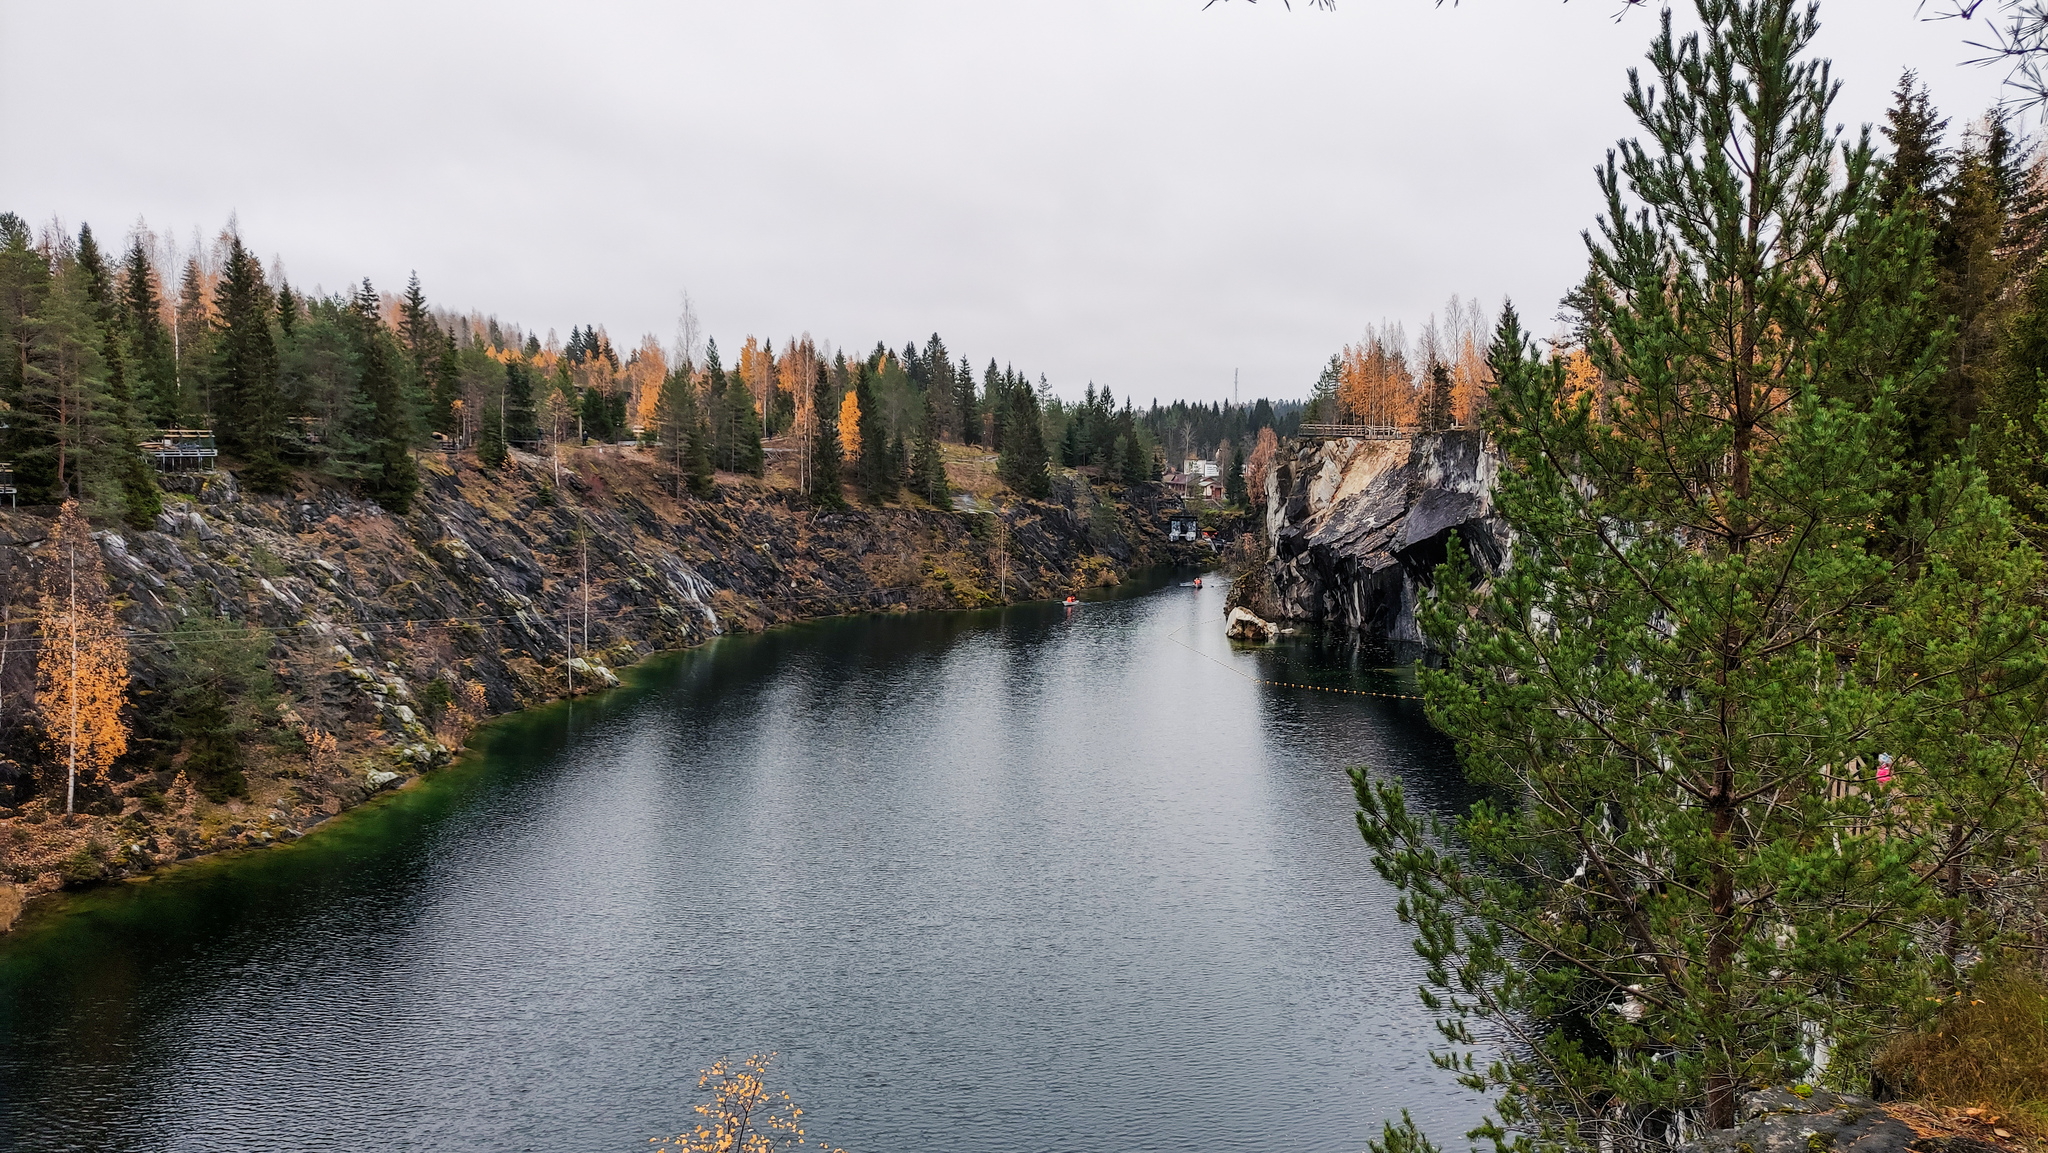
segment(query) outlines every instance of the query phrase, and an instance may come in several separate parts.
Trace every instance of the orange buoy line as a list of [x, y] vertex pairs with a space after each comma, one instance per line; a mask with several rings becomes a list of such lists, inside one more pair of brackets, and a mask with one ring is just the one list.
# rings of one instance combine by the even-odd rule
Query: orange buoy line
[[[1169, 632], [1168, 639], [1192, 653], [1201, 656], [1222, 668], [1255, 684], [1385, 699], [1421, 701], [1425, 699], [1422, 695], [1379, 692], [1257, 678], [1182, 641], [1177, 634], [1190, 625], [1184, 624]], [[1216, 623], [1224, 619], [1220, 617], [1196, 623], [1206, 625]]]

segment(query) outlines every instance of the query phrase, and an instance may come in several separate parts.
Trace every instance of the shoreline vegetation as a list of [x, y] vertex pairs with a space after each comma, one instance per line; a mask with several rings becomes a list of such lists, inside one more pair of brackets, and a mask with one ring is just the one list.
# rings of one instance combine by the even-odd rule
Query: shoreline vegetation
[[[132, 659], [134, 744], [101, 775], [76, 782], [76, 813], [64, 816], [63, 758], [44, 764], [52, 788], [0, 812], [0, 890], [10, 925], [38, 894], [114, 881], [196, 856], [296, 839], [315, 824], [452, 760], [483, 720], [618, 685], [621, 669], [731, 633], [854, 613], [986, 608], [1112, 585], [1188, 551], [1167, 546], [1156, 487], [1105, 483], [1070, 469], [1047, 475], [1047, 500], [1014, 499], [993, 475], [988, 454], [949, 444], [942, 455], [953, 484], [978, 510], [941, 509], [916, 496], [829, 510], [792, 498], [793, 477], [768, 468], [761, 478], [722, 475], [711, 497], [668, 496], [652, 450], [616, 445], [561, 449], [559, 460], [519, 452], [493, 470], [466, 454], [422, 454], [420, 490], [409, 513], [397, 517], [342, 490], [309, 486], [285, 498], [248, 494], [233, 471], [166, 479], [165, 509], [150, 530], [101, 529], [96, 552]], [[32, 615], [24, 575], [50, 567], [54, 522], [39, 513], [0, 511], [0, 554], [16, 619]], [[223, 763], [205, 767], [205, 739], [175, 726], [181, 708], [235, 739]]]

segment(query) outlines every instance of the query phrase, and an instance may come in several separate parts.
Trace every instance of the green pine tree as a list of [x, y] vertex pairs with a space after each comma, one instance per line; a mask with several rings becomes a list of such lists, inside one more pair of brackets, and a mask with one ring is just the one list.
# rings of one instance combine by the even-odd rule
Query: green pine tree
[[1435, 434], [1449, 430], [1454, 420], [1451, 371], [1448, 366], [1440, 362], [1431, 362], [1426, 371], [1427, 379], [1417, 409], [1417, 422], [1421, 432]]
[[896, 494], [898, 486], [895, 463], [891, 459], [888, 431], [877, 399], [871, 386], [874, 374], [867, 363], [854, 367], [854, 391], [859, 411], [860, 446], [856, 467], [856, 482], [863, 498], [872, 503], [878, 503]]
[[102, 444], [106, 458], [104, 466], [119, 489], [122, 518], [132, 527], [149, 528], [163, 505], [153, 470], [138, 446], [144, 438], [130, 389], [127, 350], [121, 336], [124, 318], [112, 274], [88, 225], [81, 228], [76, 257], [95, 323], [101, 336], [101, 353], [106, 376], [104, 423], [92, 438]]
[[977, 401], [975, 377], [969, 361], [963, 355], [956, 368], [954, 374], [954, 412], [963, 444], [978, 445], [983, 441], [981, 407]]
[[507, 416], [501, 398], [490, 398], [478, 415], [477, 457], [480, 463], [486, 468], [495, 470], [503, 467], [509, 459], [508, 443], [506, 433]]
[[441, 331], [432, 318], [425, 300], [418, 276], [415, 270], [411, 275], [401, 303], [398, 337], [409, 353], [417, 376], [426, 380], [430, 375], [431, 367], [438, 359], [442, 337]]
[[130, 347], [131, 387], [141, 418], [158, 428], [177, 427], [181, 406], [172, 337], [162, 320], [163, 307], [156, 273], [150, 262], [141, 232], [132, 235], [123, 266], [122, 296], [126, 307], [126, 329]]
[[505, 436], [510, 443], [530, 442], [538, 438], [534, 372], [530, 353], [523, 353], [521, 357], [508, 361], [505, 366]]
[[943, 420], [938, 401], [939, 391], [936, 387], [927, 391], [923, 397], [922, 412], [918, 438], [912, 456], [910, 474], [911, 489], [939, 508], [949, 507], [951, 496], [939, 439]]
[[400, 366], [401, 352], [382, 322], [379, 298], [366, 278], [355, 298], [361, 404], [367, 408], [369, 468], [365, 481], [365, 493], [395, 515], [405, 515], [421, 484], [411, 452], [413, 435], [410, 412], [403, 391]]
[[280, 385], [281, 363], [272, 328], [272, 299], [259, 262], [237, 235], [230, 233], [227, 258], [215, 296], [217, 340], [211, 372], [211, 391], [219, 420], [217, 432], [222, 450], [242, 460], [245, 482], [257, 492], [283, 492], [290, 478], [278, 451], [286, 417]]
[[1951, 160], [1942, 143], [1949, 121], [1937, 114], [1926, 86], [1920, 83], [1916, 71], [1906, 69], [1894, 90], [1893, 103], [1880, 130], [1892, 146], [1892, 154], [1884, 164], [1878, 197], [1882, 207], [1889, 212], [1910, 199], [1925, 203], [1938, 194], [1944, 185]]
[[[1983, 937], [1949, 871], [1998, 873], [2040, 837], [2040, 790], [2015, 779], [2043, 753], [2032, 720], [2045, 701], [2038, 610], [2026, 602], [2041, 570], [1979, 478], [1955, 466], [1931, 476], [1922, 499], [1900, 507], [1893, 375], [1934, 372], [1939, 339], [1907, 352], [1929, 275], [1921, 223], [1876, 205], [1871, 150], [1829, 126], [1834, 81], [1805, 53], [1818, 24], [1799, 0], [1699, 0], [1704, 32], [1680, 37], [1667, 22], [1649, 53], [1654, 75], [1628, 97], [1648, 143], [1627, 142], [1601, 175], [1608, 206], [1590, 247], [1616, 301], [1597, 360], [1622, 402], [1568, 391], [1562, 361], [1539, 362], [1510, 310], [1494, 345], [1502, 471], [1495, 504], [1514, 532], [1510, 563], [1482, 584], [1455, 540], [1421, 618], [1446, 667], [1421, 672], [1431, 720], [1456, 740], [1468, 776], [1492, 792], [1456, 824], [1462, 849], [1451, 852], [1388, 780], [1353, 774], [1376, 868], [1400, 889], [1447, 1038], [1465, 1048], [1485, 1023], [1515, 1039], [1484, 1063], [1457, 1064], [1466, 1084], [1500, 1094], [1494, 1137], [1577, 1143], [1634, 1141], [1633, 1126], [1686, 1109], [1704, 1129], [1732, 1126], [1743, 1086], [1865, 1078], [1874, 1044], [1925, 1012], [1928, 997], [1964, 978], [1956, 960]], [[1835, 1054], [1828, 1070], [1808, 1069], [1799, 1039], [1824, 1036]], [[1841, 376], [1874, 379], [1860, 407], [1842, 399]], [[1897, 757], [1895, 779], [1880, 785], [1871, 766], [1881, 751]]]
[[828, 508], [845, 508], [842, 486], [842, 450], [837, 415], [844, 391], [833, 383], [833, 375], [821, 363], [818, 368], [813, 397], [813, 411], [817, 427], [809, 445], [808, 496], [815, 505]]
[[701, 498], [714, 492], [714, 474], [694, 379], [694, 368], [687, 359], [665, 375], [657, 402], [657, 431], [664, 457], [674, 476], [674, 494], [679, 498], [684, 485]]
[[1037, 398], [1030, 386], [1020, 380], [1009, 386], [1002, 443], [999, 454], [998, 475], [1004, 484], [1019, 495], [1031, 499], [1044, 499], [1050, 492], [1049, 462], [1043, 436]]

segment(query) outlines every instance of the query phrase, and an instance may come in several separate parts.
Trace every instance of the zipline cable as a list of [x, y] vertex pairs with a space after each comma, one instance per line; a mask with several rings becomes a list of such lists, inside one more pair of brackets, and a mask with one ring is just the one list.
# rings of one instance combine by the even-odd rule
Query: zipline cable
[[1308, 690], [1343, 695], [1359, 696], [1383, 699], [1420, 701], [1425, 699], [1421, 695], [1380, 692], [1255, 677], [1241, 669], [1210, 654], [1197, 649], [1183, 641], [1176, 634], [1196, 624], [1205, 626], [1218, 623], [1226, 618], [1219, 617], [1204, 621], [1184, 623], [1169, 632], [1168, 639], [1190, 652], [1203, 657], [1232, 673], [1254, 684]]

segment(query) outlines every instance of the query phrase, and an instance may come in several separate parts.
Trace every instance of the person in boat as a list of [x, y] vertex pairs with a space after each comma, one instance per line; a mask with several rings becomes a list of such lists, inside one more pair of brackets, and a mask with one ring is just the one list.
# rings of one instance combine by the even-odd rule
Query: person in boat
[[1064, 604], [1069, 607], [1075, 606], [1079, 603], [1077, 597], [1071, 594], [1065, 599]]
[[1196, 577], [1192, 583], [1192, 587], [1199, 589], [1202, 587], [1202, 581], [1200, 577]]

